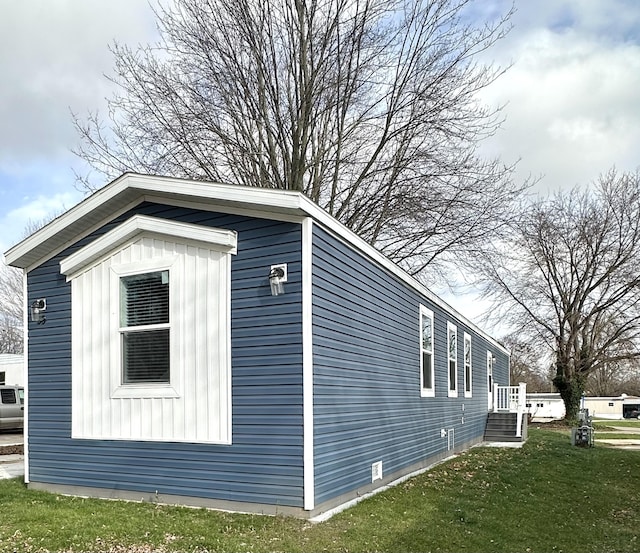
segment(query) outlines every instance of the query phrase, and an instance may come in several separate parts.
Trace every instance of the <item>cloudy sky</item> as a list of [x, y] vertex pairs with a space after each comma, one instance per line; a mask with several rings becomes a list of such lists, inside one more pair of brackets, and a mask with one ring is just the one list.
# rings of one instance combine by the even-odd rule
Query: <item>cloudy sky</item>
[[[614, 166], [621, 170], [636, 170], [640, 162], [640, 4], [635, 0], [517, 0], [512, 33], [489, 53], [490, 59], [512, 68], [483, 94], [484, 101], [493, 105], [504, 105], [505, 122], [501, 131], [482, 147], [487, 154], [500, 156], [508, 163], [520, 160], [517, 177], [542, 177], [537, 189], [542, 192], [592, 181], [600, 173]], [[89, 110], [104, 109], [104, 98], [110, 95], [110, 82], [103, 76], [111, 71], [112, 61], [108, 46], [114, 39], [132, 46], [154, 40], [156, 34], [153, 14], [145, 0], [0, 0], [0, 154], [0, 251], [4, 251], [21, 239], [26, 226], [73, 205], [83, 197], [74, 187], [74, 171], [84, 172], [84, 166], [71, 152], [78, 139], [71, 122], [71, 111], [84, 115]], [[510, 0], [480, 0], [478, 7], [490, 14], [507, 10]]]

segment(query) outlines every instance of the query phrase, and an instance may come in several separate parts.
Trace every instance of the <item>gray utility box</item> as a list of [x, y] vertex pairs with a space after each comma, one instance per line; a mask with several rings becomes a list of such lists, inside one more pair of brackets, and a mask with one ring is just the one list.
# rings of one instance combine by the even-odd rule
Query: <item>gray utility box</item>
[[572, 442], [572, 445], [584, 447], [593, 447], [594, 443], [594, 429], [591, 423], [592, 419], [589, 415], [588, 409], [583, 409], [579, 411], [578, 417], [581, 424], [578, 428], [572, 428], [571, 438]]

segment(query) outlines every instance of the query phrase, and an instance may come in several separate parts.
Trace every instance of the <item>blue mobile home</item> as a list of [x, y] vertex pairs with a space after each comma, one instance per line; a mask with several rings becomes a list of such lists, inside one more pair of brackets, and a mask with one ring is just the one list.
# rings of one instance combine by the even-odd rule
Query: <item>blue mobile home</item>
[[491, 383], [509, 385], [507, 350], [298, 192], [249, 188], [126, 173], [6, 252], [7, 261], [25, 272], [27, 332], [26, 480], [31, 487], [64, 493], [198, 505], [236, 510], [312, 517], [482, 441], [492, 400]]

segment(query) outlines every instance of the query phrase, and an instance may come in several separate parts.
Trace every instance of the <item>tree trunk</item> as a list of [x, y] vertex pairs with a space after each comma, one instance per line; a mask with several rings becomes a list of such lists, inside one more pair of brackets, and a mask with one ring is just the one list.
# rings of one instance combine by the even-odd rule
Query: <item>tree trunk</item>
[[560, 394], [565, 404], [565, 419], [569, 421], [574, 421], [578, 419], [578, 413], [580, 409], [580, 404], [584, 389], [585, 381], [581, 376], [575, 375], [567, 377], [559, 373], [553, 380], [554, 385]]

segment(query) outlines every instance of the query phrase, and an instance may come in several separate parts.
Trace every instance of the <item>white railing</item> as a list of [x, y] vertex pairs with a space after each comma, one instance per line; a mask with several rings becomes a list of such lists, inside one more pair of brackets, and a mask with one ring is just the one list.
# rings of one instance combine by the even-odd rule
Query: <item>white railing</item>
[[516, 434], [517, 438], [522, 436], [522, 422], [524, 414], [526, 410], [526, 383], [521, 383], [517, 386], [500, 386], [494, 383], [493, 396], [493, 412], [508, 412], [517, 414]]

